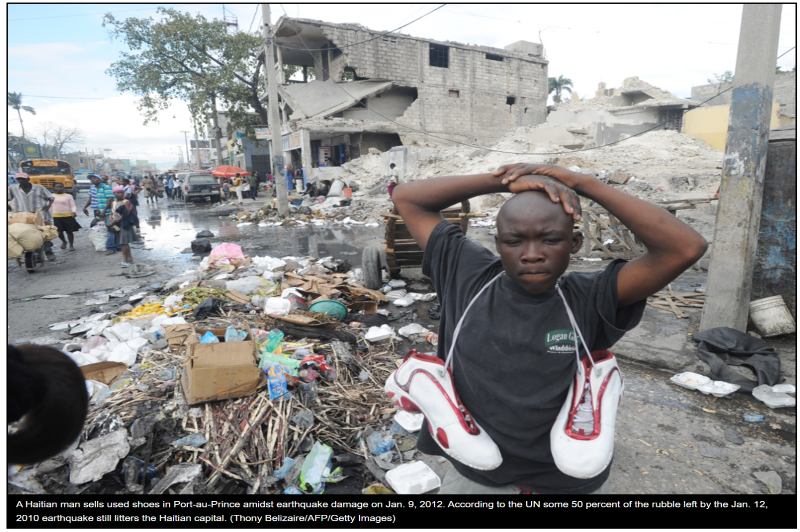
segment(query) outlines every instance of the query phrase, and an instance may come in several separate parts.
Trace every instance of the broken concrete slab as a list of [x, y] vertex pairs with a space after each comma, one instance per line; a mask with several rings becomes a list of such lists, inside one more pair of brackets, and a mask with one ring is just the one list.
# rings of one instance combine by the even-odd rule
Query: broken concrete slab
[[130, 449], [127, 439], [127, 432], [124, 428], [104, 436], [85, 442], [77, 449], [71, 452], [68, 460], [70, 465], [70, 483], [77, 485], [98, 480], [105, 474], [115, 470], [120, 460], [127, 456]]
[[608, 177], [608, 182], [616, 184], [625, 184], [630, 180], [632, 176], [626, 173], [619, 171], [613, 171]]
[[192, 482], [201, 472], [202, 467], [198, 464], [179, 464], [172, 467], [168, 472], [149, 493], [152, 494], [162, 494], [173, 485], [183, 483]]
[[768, 494], [780, 494], [782, 491], [782, 478], [774, 471], [757, 471], [753, 473], [754, 477], [766, 485]]

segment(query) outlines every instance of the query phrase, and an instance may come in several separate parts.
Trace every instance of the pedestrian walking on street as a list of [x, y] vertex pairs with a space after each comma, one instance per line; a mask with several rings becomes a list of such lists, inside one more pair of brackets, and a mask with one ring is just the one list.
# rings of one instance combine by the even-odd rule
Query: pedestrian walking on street
[[249, 193], [250, 197], [254, 202], [256, 199], [258, 187], [258, 179], [256, 175], [251, 174], [247, 177], [249, 185]]
[[62, 242], [61, 249], [66, 249], [67, 245], [65, 234], [69, 242], [69, 251], [75, 251], [74, 244], [74, 232], [79, 231], [82, 226], [74, 219], [77, 215], [77, 207], [71, 194], [65, 194], [63, 183], [56, 183], [54, 186], [55, 193], [54, 194], [55, 198], [49, 209], [53, 217], [54, 224], [58, 231], [58, 237]]
[[175, 194], [178, 199], [183, 199], [183, 181], [179, 178], [176, 175], [174, 185], [175, 183]]
[[97, 196], [98, 187], [102, 182], [98, 176], [91, 174], [89, 177], [92, 184], [89, 189], [88, 193], [89, 197], [83, 209], [84, 214], [88, 216], [89, 214], [88, 208], [91, 208], [94, 216], [97, 217], [100, 215]]
[[155, 185], [148, 175], [141, 181], [141, 186], [144, 192], [144, 196], [148, 204], [154, 201], [157, 201], [157, 195], [155, 189]]
[[[102, 183], [98, 188], [97, 196], [98, 204], [104, 218], [107, 231], [106, 255], [112, 255], [117, 252], [122, 250], [121, 246], [115, 242], [116, 234], [115, 227], [111, 225], [111, 215], [110, 213], [115, 197], [113, 190], [109, 185]], [[124, 189], [120, 188], [124, 193]]]
[[[19, 173], [14, 176], [19, 184], [8, 186], [8, 192], [11, 198], [7, 208], [13, 212], [20, 212], [41, 213], [42, 218], [45, 225], [52, 225], [52, 218], [49, 209], [55, 198], [47, 189], [40, 185], [31, 184], [29, 175], [25, 173]], [[46, 255], [48, 259], [54, 260], [55, 257], [52, 251], [52, 242], [46, 241], [43, 246]], [[25, 256], [26, 266], [33, 266], [33, 253], [26, 251]]]
[[135, 242], [137, 237], [134, 229], [138, 222], [138, 218], [130, 201], [125, 198], [125, 189], [122, 187], [117, 187], [112, 191], [114, 192], [115, 200], [111, 202], [112, 215], [111, 216], [111, 223], [114, 228], [115, 233], [115, 244], [120, 246], [123, 256], [122, 266], [126, 268], [132, 265], [133, 259], [130, 248], [130, 243]]
[[235, 173], [234, 188], [237, 195], [239, 205], [243, 205], [242, 188], [242, 181], [240, 173]]
[[170, 176], [168, 180], [167, 186], [168, 186], [167, 194], [169, 199], [175, 199], [174, 194], [175, 180], [174, 176]]
[[129, 200], [133, 206], [133, 210], [137, 217], [136, 226], [137, 230], [139, 229], [138, 214], [138, 208], [139, 204], [138, 197], [138, 191], [136, 186], [131, 184], [129, 179], [122, 179], [123, 187], [125, 190], [125, 198]]
[[392, 197], [394, 188], [398, 185], [402, 183], [402, 174], [399, 168], [397, 168], [395, 163], [391, 163], [390, 167], [392, 178], [392, 182], [389, 183], [388, 188], [388, 192], [391, 199]]

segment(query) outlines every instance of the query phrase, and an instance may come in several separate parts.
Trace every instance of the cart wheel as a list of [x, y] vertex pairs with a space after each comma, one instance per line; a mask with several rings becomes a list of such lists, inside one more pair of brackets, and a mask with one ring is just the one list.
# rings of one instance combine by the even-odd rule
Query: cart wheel
[[380, 257], [378, 249], [373, 246], [368, 246], [363, 250], [362, 259], [362, 267], [366, 288], [373, 290], [381, 289], [382, 283]]

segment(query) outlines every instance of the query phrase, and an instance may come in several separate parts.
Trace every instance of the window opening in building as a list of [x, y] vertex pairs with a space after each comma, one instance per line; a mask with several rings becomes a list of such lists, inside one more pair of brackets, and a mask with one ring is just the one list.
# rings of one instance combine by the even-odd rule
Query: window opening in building
[[509, 105], [514, 105], [516, 100], [514, 96], [507, 96], [506, 100], [506, 104]]
[[325, 81], [329, 78], [329, 67], [328, 54], [326, 50], [321, 53], [322, 65], [322, 80]]
[[384, 37], [383, 36], [382, 41], [385, 42], [393, 44], [396, 44], [397, 42], [396, 38], [392, 37]]
[[328, 47], [332, 54], [331, 59], [335, 59], [343, 54], [339, 48], [331, 42], [328, 42]]
[[430, 43], [430, 58], [429, 62], [430, 66], [446, 68], [449, 68], [449, 47], [447, 46]]
[[682, 128], [683, 111], [680, 109], [669, 109], [665, 110], [661, 110], [659, 114], [659, 122], [663, 123], [663, 129], [681, 132]]
[[457, 90], [449, 90], [449, 97], [452, 98], [459, 98], [459, 91]]
[[502, 62], [504, 60], [503, 56], [498, 55], [494, 54], [486, 53], [485, 56], [487, 60], [498, 61]]

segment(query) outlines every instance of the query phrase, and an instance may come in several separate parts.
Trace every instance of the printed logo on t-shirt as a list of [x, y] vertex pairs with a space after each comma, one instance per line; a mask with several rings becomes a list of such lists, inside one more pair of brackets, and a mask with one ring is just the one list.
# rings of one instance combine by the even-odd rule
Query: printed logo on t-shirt
[[[549, 353], [575, 353], [575, 333], [571, 330], [555, 330], [546, 333], [545, 346]], [[580, 344], [580, 338], [577, 338], [578, 344]]]

